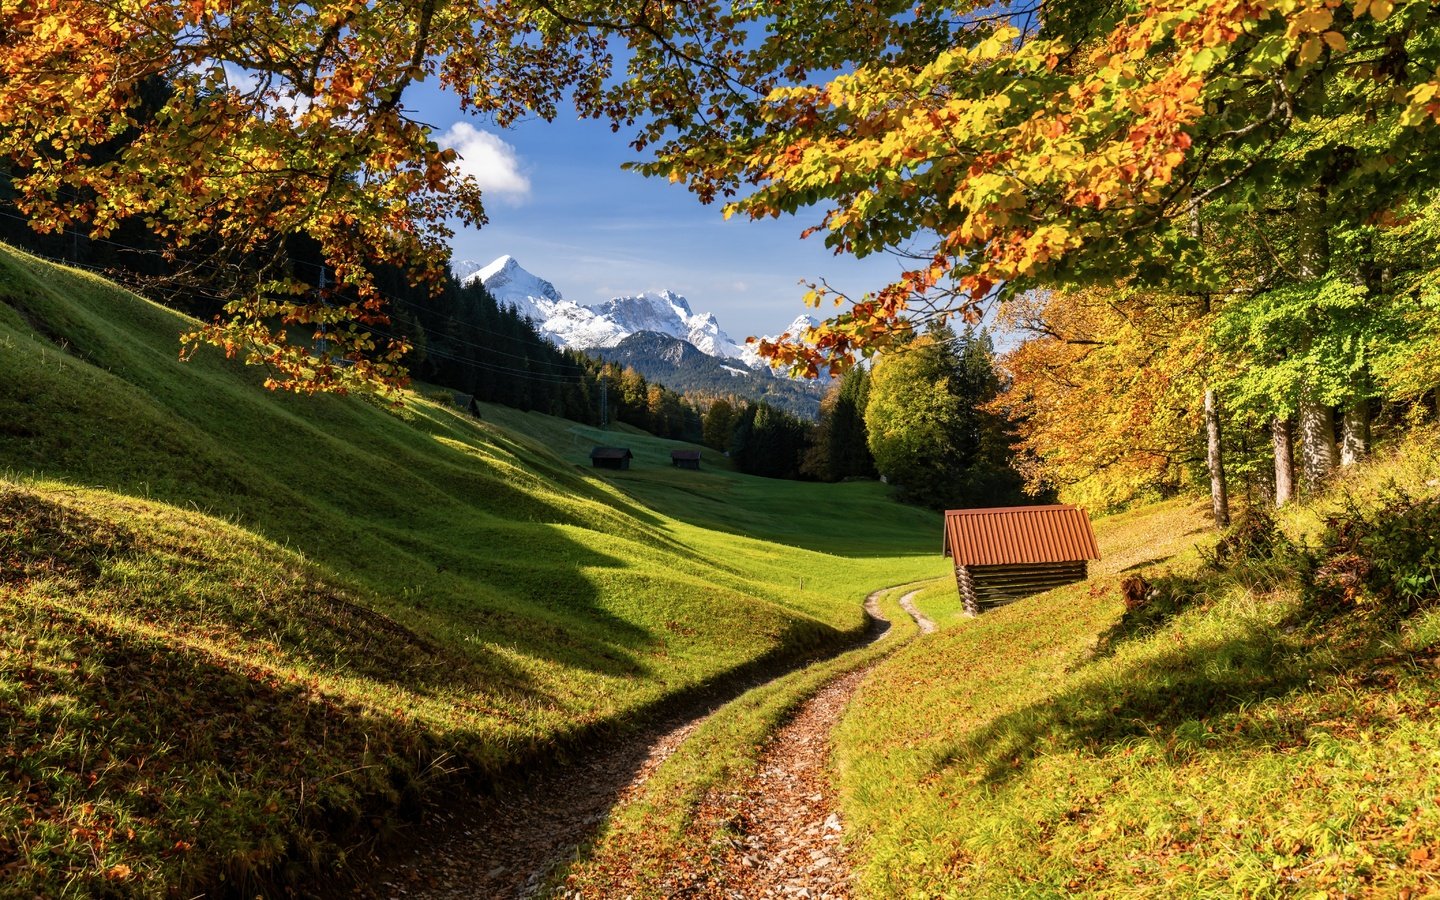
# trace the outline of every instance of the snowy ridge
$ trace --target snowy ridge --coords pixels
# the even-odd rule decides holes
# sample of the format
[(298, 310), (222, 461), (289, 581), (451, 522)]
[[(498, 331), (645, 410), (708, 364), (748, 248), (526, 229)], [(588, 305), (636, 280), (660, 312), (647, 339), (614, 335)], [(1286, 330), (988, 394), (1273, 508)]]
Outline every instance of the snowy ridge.
[[(454, 274), (463, 283), (480, 280), (499, 303), (512, 307), (538, 324), (541, 333), (561, 347), (583, 350), (613, 348), (630, 335), (650, 331), (687, 341), (709, 356), (740, 361), (749, 369), (769, 369), (750, 346), (736, 342), (721, 329), (714, 313), (694, 313), (685, 297), (668, 290), (618, 297), (593, 306), (583, 306), (564, 299), (552, 283), (524, 269), (512, 256), (504, 255), (484, 266), (468, 260), (452, 263)], [(798, 323), (814, 324), (804, 315), (787, 329), (794, 337)]]
[[(760, 340), (774, 342), (784, 335), (791, 339), (802, 339), (806, 332), (818, 324), (816, 320), (808, 315), (802, 314), (795, 319), (779, 334), (763, 336)], [(740, 347), (740, 353), (736, 356), (752, 369), (769, 368), (769, 362), (760, 357), (754, 345), (747, 344)]]

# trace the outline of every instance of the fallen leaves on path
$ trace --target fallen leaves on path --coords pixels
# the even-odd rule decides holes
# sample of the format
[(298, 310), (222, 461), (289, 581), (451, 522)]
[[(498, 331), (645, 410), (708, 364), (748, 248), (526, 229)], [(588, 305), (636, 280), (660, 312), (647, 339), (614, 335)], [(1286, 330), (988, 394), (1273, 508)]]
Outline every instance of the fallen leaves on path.
[(725, 820), (725, 845), (717, 861), (721, 875), (709, 896), (731, 898), (813, 898), (817, 900), (838, 900), (850, 897), (850, 872), (842, 840), (843, 825), (829, 775), (830, 733), (868, 669), (846, 674), (827, 685), (802, 706), (794, 718), (777, 732), (767, 748), (756, 772), (733, 793), (711, 797), (701, 811), (700, 820)]

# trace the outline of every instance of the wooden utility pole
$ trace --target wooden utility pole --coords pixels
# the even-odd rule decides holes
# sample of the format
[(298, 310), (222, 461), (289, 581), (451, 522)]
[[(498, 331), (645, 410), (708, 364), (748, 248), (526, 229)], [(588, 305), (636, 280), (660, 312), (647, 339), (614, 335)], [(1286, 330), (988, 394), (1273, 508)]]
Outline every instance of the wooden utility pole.
[(608, 384), (606, 376), (602, 373), (600, 379), (600, 425), (602, 429), (608, 427)]

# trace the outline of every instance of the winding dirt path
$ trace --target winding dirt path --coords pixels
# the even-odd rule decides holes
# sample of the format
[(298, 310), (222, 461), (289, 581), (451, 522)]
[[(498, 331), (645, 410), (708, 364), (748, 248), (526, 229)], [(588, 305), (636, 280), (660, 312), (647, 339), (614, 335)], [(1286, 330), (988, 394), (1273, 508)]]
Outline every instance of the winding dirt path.
[(934, 633), (937, 626), (933, 621), (918, 611), (913, 602), (914, 598), (920, 591), (912, 590), (900, 598), (899, 604), (916, 622), (922, 634)]
[[(733, 791), (709, 797), (696, 818), (703, 821), (726, 821), (733, 835), (719, 860), (719, 886), (707, 892), (708, 896), (736, 900), (756, 898), (812, 898), (816, 900), (840, 900), (851, 897), (851, 872), (842, 840), (844, 823), (830, 775), (831, 733), (871, 666), (837, 677), (801, 706), (791, 720), (775, 733), (766, 748), (755, 773)], [(900, 606), (914, 618), (923, 634), (935, 631), (935, 624), (913, 607), (914, 590), (902, 596)]]
[[(613, 739), (571, 765), (551, 767), (526, 783), (503, 791), (496, 796), (465, 803), (441, 800), (424, 811), (421, 820), (381, 855), (357, 866), (353, 882), (334, 886), (330, 896), (369, 898), (426, 898), (430, 900), (525, 898), (540, 889), (549, 873), (589, 837), (623, 795), (638, 788), (705, 718), (725, 702), (783, 672), (732, 683), (689, 709)], [(831, 725), (862, 676), (854, 672), (827, 686), (796, 715), (799, 720), (823, 695), (837, 698)], [(864, 605), (872, 621), (863, 643), (881, 640), (890, 632), (890, 623), (879, 616), (878, 599), (893, 587), (871, 593)], [(828, 746), (828, 725), (820, 744), (810, 750), (824, 762)], [(833, 687), (843, 682), (851, 686), (839, 694)]]

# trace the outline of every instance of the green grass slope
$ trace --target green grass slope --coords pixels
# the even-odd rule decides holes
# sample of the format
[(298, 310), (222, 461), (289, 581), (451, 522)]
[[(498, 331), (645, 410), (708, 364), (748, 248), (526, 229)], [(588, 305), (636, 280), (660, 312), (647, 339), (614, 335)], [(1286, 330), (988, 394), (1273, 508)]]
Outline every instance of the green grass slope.
[[(1173, 503), (1098, 521), (1096, 531), (1105, 559), (1090, 580), (966, 620), (942, 584), (917, 600), (946, 626), (877, 666), (837, 731), (837, 765), (864, 897), (1435, 896), (1440, 889), (1440, 711), (1440, 610), (1434, 605), (1397, 617), (1319, 606), (1304, 598), (1310, 578), (1283, 557), (1262, 561), (1244, 578), (1204, 563), (1193, 545), (1205, 536), (1204, 507)], [(1349, 477), (1345, 493), (1288, 514), (1284, 523), (1296, 538), (1336, 511), (1379, 503), (1379, 485), (1394, 481), (1431, 494), (1440, 477), (1435, 435), (1422, 435)], [(1162, 586), (1161, 599), (1126, 618), (1116, 587), (1120, 578), (1136, 571)]]
[[(485, 418), (515, 433), (530, 435), (545, 448), (580, 466), (589, 466), (589, 451), (596, 445), (629, 447), (636, 455), (632, 470), (606, 473), (607, 479), (633, 497), (676, 518), (707, 529), (747, 535), (828, 552), (841, 545), (848, 555), (903, 556), (915, 554), (917, 529), (938, 528), (938, 519), (911, 507), (889, 502), (887, 487), (875, 481), (857, 481), (826, 485), (747, 476), (736, 473), (725, 456), (712, 448), (661, 439), (626, 426), (610, 430), (482, 403)], [(702, 450), (702, 470), (696, 471), (672, 467), (669, 452), (676, 448)], [(927, 533), (922, 550), (938, 549), (938, 539)]]
[(309, 878), (342, 858), (341, 846), (383, 823), (385, 811), (459, 772), (477, 781), (602, 731), (742, 666), (839, 643), (862, 625), (861, 599), (869, 589), (934, 573), (936, 517), (892, 504), (873, 490), (831, 492), (826, 485), (781, 485), (782, 502), (767, 503), (773, 485), (720, 470), (678, 475), (655, 465), (607, 480), (577, 466), (576, 453), (552, 440), (571, 424), (496, 410), (482, 423), (411, 394), (399, 412), (354, 398), (277, 396), (262, 389), (257, 373), (209, 352), (180, 363), (175, 339), (188, 322), (97, 277), (60, 268), (0, 245), (0, 741), (0, 894), (159, 895), (227, 884)]

